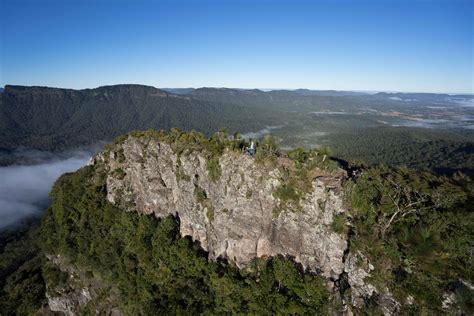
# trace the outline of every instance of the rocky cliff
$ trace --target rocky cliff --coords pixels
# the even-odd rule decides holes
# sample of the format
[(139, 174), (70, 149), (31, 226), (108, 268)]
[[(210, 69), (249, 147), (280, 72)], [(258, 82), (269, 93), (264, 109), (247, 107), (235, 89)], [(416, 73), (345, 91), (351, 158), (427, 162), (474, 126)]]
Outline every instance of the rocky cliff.
[[(370, 297), (376, 297), (377, 303), (385, 314), (394, 314), (400, 307), (387, 290), (379, 290), (368, 281), (374, 267), (360, 251), (351, 251), (349, 243), (349, 207), (345, 201), (345, 185), (349, 181), (346, 172), (338, 167), (323, 154), (318, 152), (297, 154), (290, 155), (274, 153), (271, 144), (262, 144), (255, 157), (251, 157), (242, 150), (246, 142), (225, 137), (209, 139), (197, 133), (166, 132), (134, 132), (117, 140), (91, 159), (89, 165), (95, 177), (100, 179), (106, 198), (110, 204), (123, 211), (162, 218), (172, 215), (179, 219), (179, 232), (181, 236), (189, 236), (205, 250), (210, 260), (217, 261), (225, 259), (240, 268), (245, 268), (257, 258), (268, 258), (282, 256), (292, 259), (308, 272), (325, 277), (328, 288), (342, 305), (345, 312), (351, 314), (349, 306), (362, 307)], [(72, 315), (81, 307), (100, 300), (96, 296), (107, 283), (99, 283), (93, 278), (84, 280), (84, 271), (68, 265), (64, 257), (59, 268), (74, 276), (75, 286), (48, 294), (50, 310), (61, 311)], [(338, 295), (350, 288), (350, 295)], [(52, 253), (50, 257), (57, 258), (59, 253)]]
[(298, 195), (299, 199), (287, 199), (279, 194), (279, 188), (286, 187), (292, 175), (301, 171), (301, 167), (295, 167), (298, 163), (288, 158), (279, 157), (269, 164), (249, 156), (234, 148), (225, 148), (217, 158), (217, 177), (209, 167), (209, 154), (203, 149), (193, 150), (155, 137), (129, 136), (92, 159), (91, 164), (104, 166), (107, 172), (107, 199), (114, 205), (127, 211), (153, 215), (160, 218), (171, 214), (180, 217), (180, 235), (189, 236), (199, 242), (213, 260), (224, 258), (242, 267), (257, 257), (267, 258), (278, 255), (290, 256), (310, 271), (321, 274), (328, 279), (334, 290), (338, 290), (344, 280), (347, 286), (352, 286), (352, 305), (362, 305), (364, 298), (370, 297), (377, 289), (364, 280), (374, 267), (365, 269), (354, 261), (366, 260), (362, 253), (349, 254), (347, 233), (334, 231), (333, 224), (337, 217), (348, 211), (344, 201), (344, 184), (348, 179), (345, 171), (339, 168), (329, 168), (323, 162), (326, 157), (312, 158), (320, 161), (305, 170), (306, 189)]
[[(301, 201), (301, 210), (288, 209), (275, 216), (271, 212), (277, 207), (279, 200), (273, 194), (282, 183), (282, 173), (278, 167), (268, 168), (257, 164), (253, 158), (236, 151), (226, 151), (219, 159), (219, 166), (222, 171), (218, 179), (211, 180), (206, 164), (206, 158), (198, 152), (176, 155), (169, 144), (152, 140), (145, 143), (129, 137), (118, 149), (125, 158), (121, 160), (114, 152), (110, 152), (107, 161), (107, 167), (110, 171), (107, 179), (108, 201), (117, 206), (123, 206), (128, 210), (161, 217), (171, 214), (179, 216), (181, 234), (191, 236), (194, 240), (198, 240), (213, 260), (221, 257), (233, 261), (241, 267), (256, 257), (268, 257), (280, 254), (291, 256), (313, 271), (320, 270), (328, 278), (337, 279), (344, 269), (343, 257), (348, 245), (344, 237), (332, 231), (330, 227), (335, 215), (345, 212), (342, 197), (342, 183), (345, 173), (341, 170), (331, 173), (321, 170), (315, 170), (312, 189)], [(100, 154), (96, 159), (105, 160)], [(288, 163), (281, 160), (279, 164)]]

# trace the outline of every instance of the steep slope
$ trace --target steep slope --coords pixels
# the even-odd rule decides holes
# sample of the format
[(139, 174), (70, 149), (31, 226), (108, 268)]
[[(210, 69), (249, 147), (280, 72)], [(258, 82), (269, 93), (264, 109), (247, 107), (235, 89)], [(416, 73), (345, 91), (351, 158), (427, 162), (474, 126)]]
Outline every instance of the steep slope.
[(240, 130), (244, 128), (259, 129), (261, 125), (256, 122), (260, 112), (222, 102), (205, 102), (169, 93), (150, 86), (134, 85), (116, 85), (82, 90), (78, 90), (38, 87), (6, 86), (5, 92), (1, 94), (0, 109), (0, 132), (2, 136), (0, 140), (0, 149), (8, 150), (22, 145), (46, 150), (59, 149), (106, 140), (135, 129), (168, 129), (174, 127), (185, 129), (193, 129), (206, 133), (214, 132), (223, 127)]
[[(330, 227), (334, 217), (346, 211), (342, 199), (342, 183), (345, 177), (342, 170), (330, 172), (317, 168), (308, 171), (314, 179), (306, 195), (301, 200), (284, 206), (285, 212), (276, 213), (280, 200), (274, 193), (283, 185), (286, 171), (277, 167), (291, 162), (278, 160), (277, 166), (267, 166), (256, 164), (252, 158), (237, 151), (224, 151), (218, 160), (219, 175), (213, 178), (208, 169), (208, 161), (205, 154), (197, 152), (176, 153), (170, 144), (159, 140), (130, 138), (113, 151), (96, 157), (94, 163), (105, 163), (108, 170), (107, 185), (107, 199), (113, 204), (131, 211), (163, 217), (171, 214), (179, 217), (181, 234), (199, 241), (212, 259), (224, 258), (234, 262), (239, 266), (247, 264), (256, 257), (271, 257), (279, 254), (291, 256), (313, 271), (320, 270), (327, 278), (338, 279), (344, 268), (343, 258), (347, 245), (344, 238), (333, 232)], [(123, 176), (113, 176), (123, 172)]]

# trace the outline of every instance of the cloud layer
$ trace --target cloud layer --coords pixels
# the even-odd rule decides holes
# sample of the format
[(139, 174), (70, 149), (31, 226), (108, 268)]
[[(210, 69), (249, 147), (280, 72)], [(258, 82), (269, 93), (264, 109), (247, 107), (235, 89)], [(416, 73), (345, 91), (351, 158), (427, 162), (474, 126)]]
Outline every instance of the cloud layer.
[[(15, 165), (4, 167), (0, 167), (0, 229), (10, 225), (25, 217), (35, 215), (39, 216), (48, 204), (48, 194), (52, 186), (57, 178), (64, 173), (74, 171), (84, 165), (91, 156), (92, 151), (76, 151), (54, 156), (49, 155), (48, 159), (39, 163), (31, 165)], [(38, 156), (38, 152), (31, 152), (32, 157)]]

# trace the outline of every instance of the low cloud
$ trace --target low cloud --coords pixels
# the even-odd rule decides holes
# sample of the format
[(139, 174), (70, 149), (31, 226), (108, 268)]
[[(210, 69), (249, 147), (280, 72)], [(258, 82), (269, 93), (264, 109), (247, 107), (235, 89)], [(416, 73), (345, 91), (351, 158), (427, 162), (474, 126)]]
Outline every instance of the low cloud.
[(277, 126), (266, 126), (265, 128), (255, 132), (251, 132), (242, 134), (242, 138), (247, 139), (257, 139), (261, 138), (267, 134), (271, 133), (272, 130), (279, 129), (285, 126), (283, 125), (279, 125)]
[[(91, 148), (87, 150), (79, 150), (58, 154), (53, 154), (48, 152), (30, 151), (23, 149), (18, 153), (22, 158), (17, 161), (22, 165), (13, 165), (5, 167), (0, 167), (0, 229), (4, 228), (26, 217), (35, 216), (40, 216), (42, 212), (48, 205), (48, 194), (52, 186), (57, 178), (64, 173), (74, 171), (86, 164), (88, 160), (95, 150)], [(25, 164), (25, 162), (33, 162), (33, 164)]]

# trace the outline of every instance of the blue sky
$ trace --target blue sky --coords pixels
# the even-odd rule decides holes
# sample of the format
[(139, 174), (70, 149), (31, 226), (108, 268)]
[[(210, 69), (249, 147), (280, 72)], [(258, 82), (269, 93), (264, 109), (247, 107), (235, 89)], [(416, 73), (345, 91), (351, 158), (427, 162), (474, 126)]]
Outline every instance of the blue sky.
[(0, 0), (0, 84), (41, 85), (74, 88), (90, 88), (108, 84), (137, 83), (163, 87), (186, 87), (219, 86), (249, 88), (296, 88), (389, 91), (456, 92), (474, 93), (473, 80), (473, 1), (265, 1), (132, 1), (40, 0), (34, 1)]

